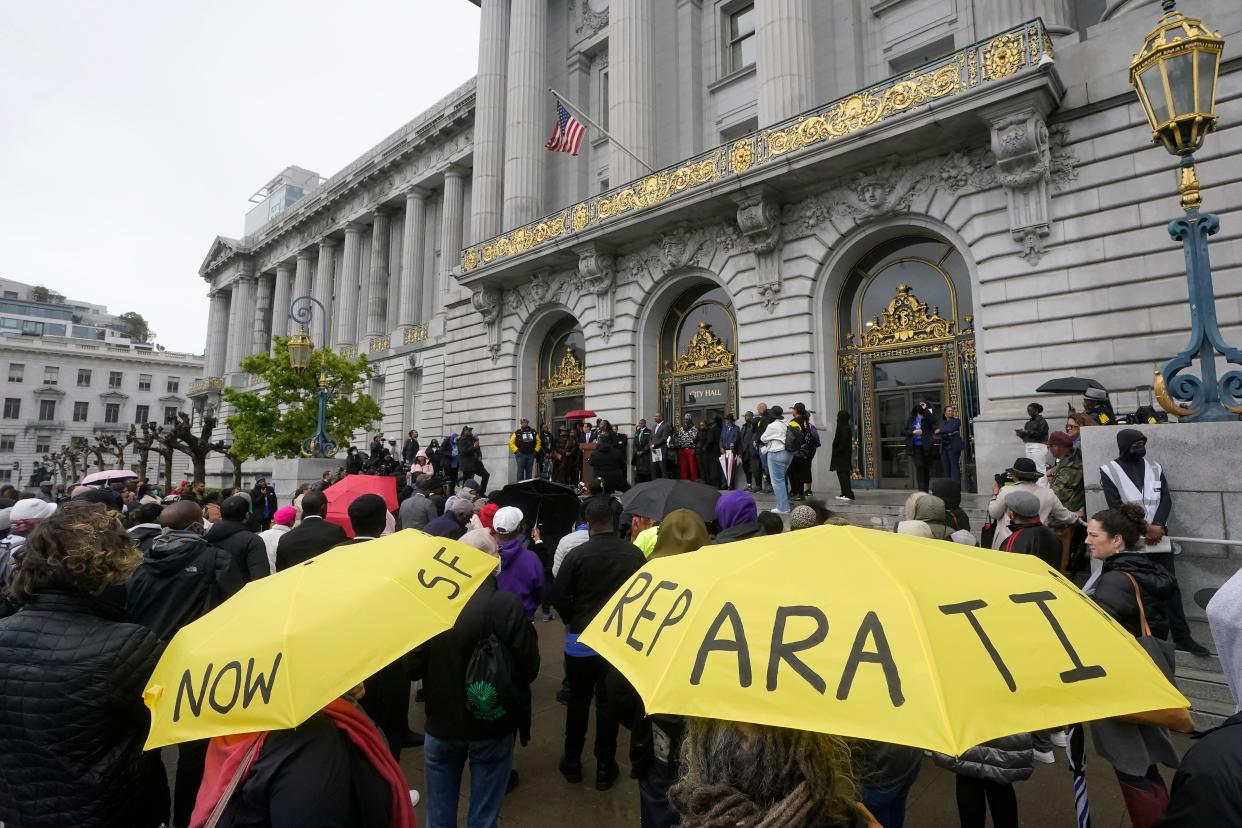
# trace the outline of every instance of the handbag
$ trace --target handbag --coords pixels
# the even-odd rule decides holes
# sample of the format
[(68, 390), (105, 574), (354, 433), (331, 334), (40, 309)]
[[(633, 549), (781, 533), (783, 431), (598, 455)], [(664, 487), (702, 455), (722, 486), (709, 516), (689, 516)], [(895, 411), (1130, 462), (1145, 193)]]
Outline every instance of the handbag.
[[(1146, 617), (1144, 605), (1139, 587), (1135, 578), (1129, 572), (1123, 573), (1131, 582), (1135, 595), (1140, 617), (1140, 635), (1137, 640), (1168, 681), (1173, 684), (1175, 669), (1175, 648), (1171, 642), (1153, 636)], [(1129, 723), (1162, 727), (1185, 733), (1193, 732), (1195, 728), (1193, 720), (1187, 708), (1170, 708), (1141, 712), (1113, 718)]]

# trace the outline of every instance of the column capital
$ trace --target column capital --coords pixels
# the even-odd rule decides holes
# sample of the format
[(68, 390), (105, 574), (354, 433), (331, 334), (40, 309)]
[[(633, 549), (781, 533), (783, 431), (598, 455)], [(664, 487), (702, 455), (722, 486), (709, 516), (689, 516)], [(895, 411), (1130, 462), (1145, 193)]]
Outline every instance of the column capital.
[(372, 206), (369, 212), (371, 213), (373, 219), (384, 217), (387, 217), (391, 212), (391, 208), (384, 204), (377, 204)]
[(404, 189), (403, 193), (407, 202), (411, 200), (425, 200), (431, 195), (431, 190), (423, 186), (416, 184), (412, 184)]
[(275, 268), (275, 273), (278, 278), (281, 273), (291, 274), (295, 267), (295, 265), (286, 260), (277, 264)]
[(345, 224), (343, 229), (347, 235), (354, 234), (360, 234), (365, 229), (365, 225), (357, 221), (350, 221)]
[(308, 262), (315, 257), (316, 251), (309, 246), (298, 251), (296, 255), (297, 260), (302, 261), (306, 261)]
[(337, 246), (338, 242), (335, 238), (325, 235), (318, 243), (320, 249), (331, 249)]
[(446, 180), (451, 177), (459, 180), (465, 178), (469, 173), (468, 169), (458, 164), (451, 163), (444, 168), (443, 173)]

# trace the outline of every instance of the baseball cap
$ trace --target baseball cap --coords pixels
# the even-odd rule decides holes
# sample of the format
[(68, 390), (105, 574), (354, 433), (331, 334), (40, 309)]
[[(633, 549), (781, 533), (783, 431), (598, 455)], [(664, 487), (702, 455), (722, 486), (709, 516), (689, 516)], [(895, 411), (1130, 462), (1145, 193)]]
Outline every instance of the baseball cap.
[(41, 520), (52, 516), (57, 510), (56, 504), (47, 502), (37, 498), (28, 498), (18, 501), (12, 508), (9, 515), (10, 523), (27, 520)]
[(507, 506), (498, 510), (493, 517), (493, 529), (497, 532), (504, 534), (511, 534), (517, 531), (520, 527), (524, 519), (524, 515), (517, 507)]

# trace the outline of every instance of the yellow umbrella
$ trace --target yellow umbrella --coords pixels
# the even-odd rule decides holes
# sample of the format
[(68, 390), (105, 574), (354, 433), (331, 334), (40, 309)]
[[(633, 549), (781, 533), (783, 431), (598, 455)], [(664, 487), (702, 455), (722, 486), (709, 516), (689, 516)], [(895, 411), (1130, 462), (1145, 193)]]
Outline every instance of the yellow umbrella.
[(376, 540), (340, 547), (297, 566), (251, 583), (211, 613), (181, 629), (171, 640), (149, 681), (143, 697), (152, 715), (146, 749), (213, 736), (293, 727), (303, 722), (329, 702), (426, 640), (450, 628), (468, 599), (496, 565), (496, 558), (457, 542), (407, 530)]
[(931, 749), (953, 755), (998, 736), (1135, 712), (1189, 706), (1185, 698), (1169, 683), (1136, 641), (1067, 580), (1037, 559), (861, 528), (829, 526), (737, 542), (649, 562), (614, 595), (579, 638), (617, 667), (643, 698), (648, 712), (722, 719), (823, 732)]

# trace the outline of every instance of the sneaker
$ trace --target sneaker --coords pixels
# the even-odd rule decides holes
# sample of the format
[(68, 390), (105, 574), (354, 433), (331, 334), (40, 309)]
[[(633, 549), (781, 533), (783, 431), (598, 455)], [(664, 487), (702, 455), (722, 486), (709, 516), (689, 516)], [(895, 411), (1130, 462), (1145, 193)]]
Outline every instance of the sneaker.
[(853, 498), (842, 495), (839, 495), (834, 498), (841, 501), (849, 502), (853, 502)]
[(408, 793), (412, 807), (416, 807), (419, 803), (421, 799), (419, 792), (415, 789), (409, 789)]
[(1208, 656), (1212, 654), (1208, 649), (1193, 639), (1189, 638), (1175, 643), (1176, 650), (1180, 650), (1198, 656)]
[(781, 510), (778, 508), (774, 508), (768, 511), (772, 513), (785, 515), (791, 512), (788, 510)]
[(1047, 764), (1055, 764), (1055, 754), (1051, 751), (1033, 750), (1034, 760)]
[(1054, 746), (1062, 748), (1067, 748), (1069, 743), (1068, 737), (1065, 731), (1061, 730), (1053, 731), (1050, 735), (1050, 740)]
[(571, 758), (564, 756), (560, 759), (559, 768), (560, 772), (567, 782), (574, 784), (578, 784), (582, 782), (582, 764), (579, 758)]

